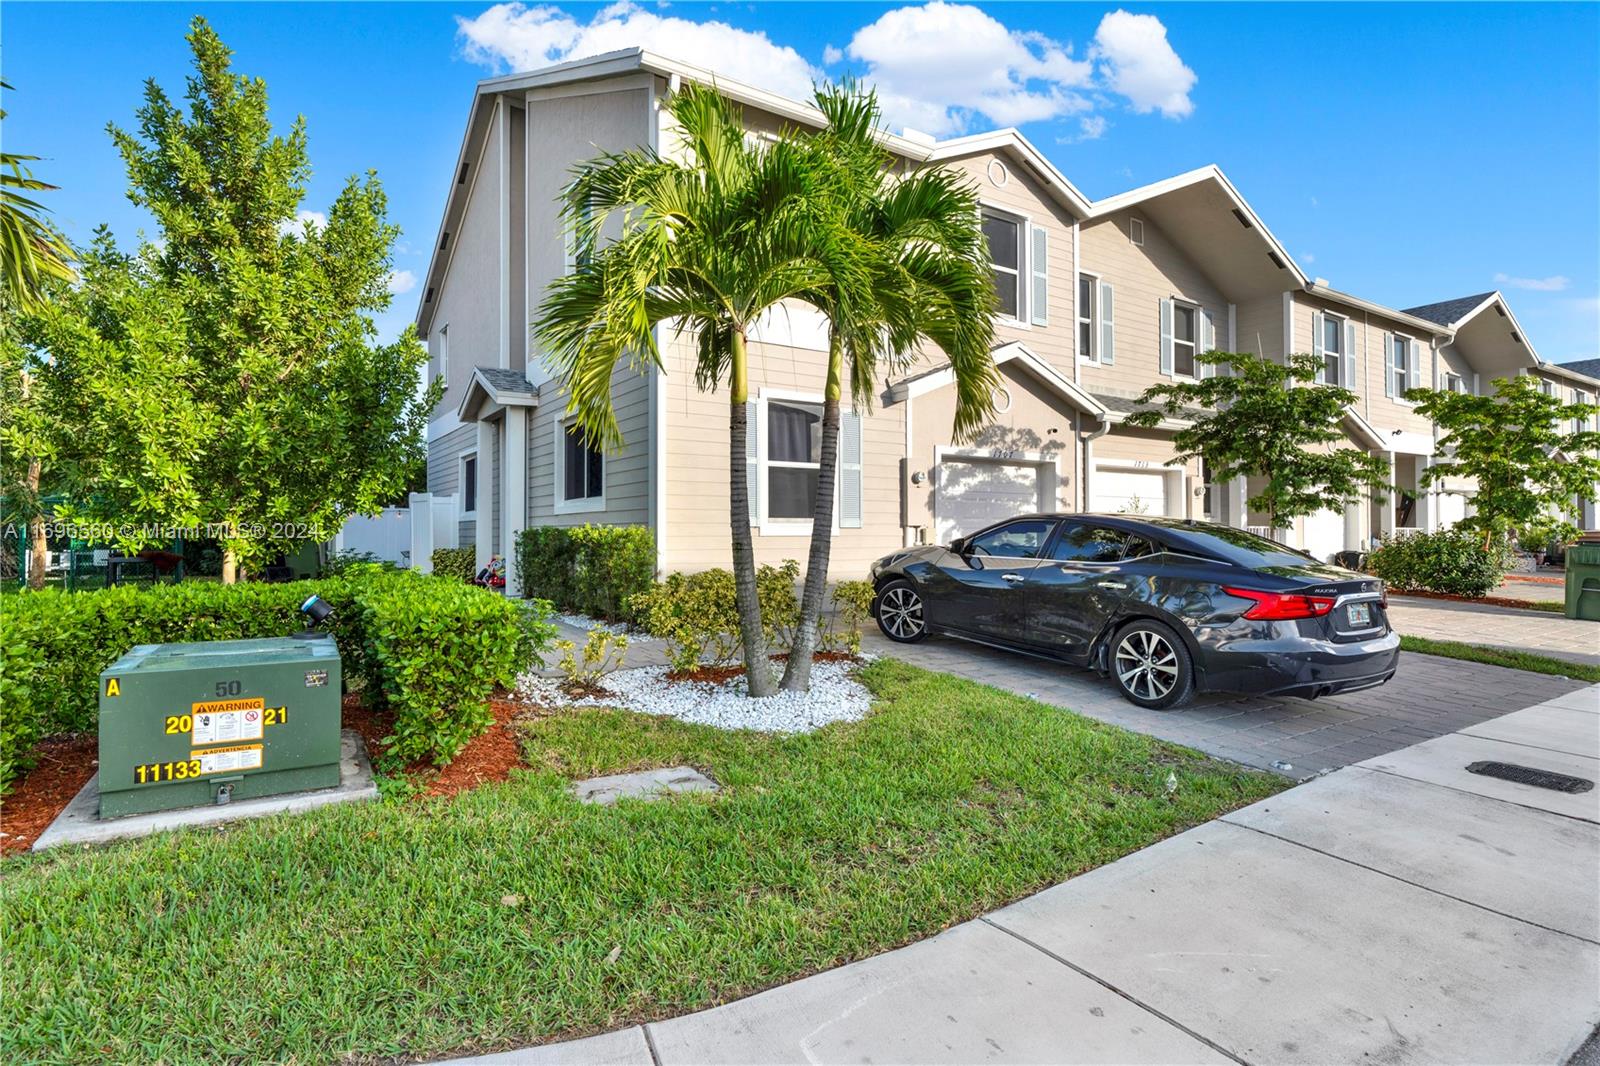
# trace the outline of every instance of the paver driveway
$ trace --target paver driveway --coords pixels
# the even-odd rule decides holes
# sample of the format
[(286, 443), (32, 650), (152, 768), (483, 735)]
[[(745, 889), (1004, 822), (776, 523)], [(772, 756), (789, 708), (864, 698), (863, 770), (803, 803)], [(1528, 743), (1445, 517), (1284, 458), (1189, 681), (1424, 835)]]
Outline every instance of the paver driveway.
[(893, 644), (874, 631), (864, 635), (863, 649), (1006, 689), (1110, 723), (1189, 746), (1212, 755), (1301, 778), (1388, 753), (1583, 688), (1582, 683), (1556, 677), (1419, 654), (1403, 653), (1396, 678), (1380, 688), (1318, 699), (1203, 694), (1179, 711), (1148, 711), (1123, 700), (1109, 681), (1090, 672), (948, 637), (933, 637), (914, 645)]

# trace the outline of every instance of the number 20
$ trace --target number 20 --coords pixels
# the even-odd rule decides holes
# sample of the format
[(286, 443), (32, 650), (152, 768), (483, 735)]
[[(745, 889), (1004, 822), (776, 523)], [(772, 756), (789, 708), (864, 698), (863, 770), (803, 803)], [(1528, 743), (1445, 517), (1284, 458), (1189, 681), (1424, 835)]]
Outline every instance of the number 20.
[(191, 732), (192, 728), (192, 715), (184, 714), (185, 715), (166, 716), (165, 721), (165, 733), (169, 735)]

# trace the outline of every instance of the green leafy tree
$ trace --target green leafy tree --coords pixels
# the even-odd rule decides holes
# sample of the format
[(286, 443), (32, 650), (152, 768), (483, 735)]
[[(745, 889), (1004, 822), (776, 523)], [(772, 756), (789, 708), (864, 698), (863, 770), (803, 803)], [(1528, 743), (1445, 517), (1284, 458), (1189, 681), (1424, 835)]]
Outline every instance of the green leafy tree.
[(857, 407), (868, 409), (880, 378), (911, 365), (920, 341), (930, 341), (942, 350), (954, 371), (957, 403), (954, 430), (958, 440), (980, 427), (993, 412), (992, 395), (998, 379), (991, 356), (995, 298), (976, 194), (968, 180), (945, 168), (931, 168), (900, 177), (880, 139), (881, 111), (875, 94), (849, 82), (816, 90), (815, 101), (829, 122), (819, 134), (792, 132), (785, 135), (837, 172), (832, 187), (841, 221), (854, 233), (867, 264), (867, 283), (847, 291), (831, 284), (805, 294), (805, 299), (829, 318), (829, 343), (817, 484), (806, 576), (794, 640), (781, 683), (784, 690), (807, 690), (830, 560), (842, 399), (846, 383)]
[[(373, 318), (390, 304), (391, 249), (399, 231), (385, 220), (386, 198), (375, 174), (349, 178), (320, 226), (296, 218), (310, 173), (303, 116), (281, 137), (271, 131), (265, 82), (233, 73), (230, 52), (203, 19), (195, 18), (189, 36), (195, 64), (183, 110), (152, 80), (147, 85), (137, 134), (109, 127), (130, 177), (129, 199), (153, 214), (160, 234), (128, 255), (103, 228), (83, 258), (83, 283), (37, 315), (30, 341), (51, 356), (48, 373), (77, 433), (69, 462), (88, 492), (75, 514), (131, 527), (206, 526), (216, 530), (224, 550), (224, 581), (304, 535), (328, 536), (352, 513), (373, 513), (402, 486), (423, 450), (427, 413), (437, 400), (437, 386), (419, 396), (416, 385), (427, 354), (410, 329), (395, 343), (379, 344)], [(121, 538), (127, 547), (164, 538), (136, 529)]]
[(1217, 369), (1198, 381), (1157, 385), (1145, 390), (1139, 401), (1147, 406), (1126, 419), (1131, 426), (1156, 427), (1163, 418), (1182, 418), (1191, 422), (1173, 435), (1177, 455), (1168, 465), (1181, 465), (1198, 456), (1208, 463), (1213, 481), (1224, 482), (1241, 477), (1262, 479), (1262, 489), (1247, 500), (1249, 507), (1267, 514), (1270, 529), (1289, 528), (1294, 518), (1326, 509), (1337, 510), (1371, 491), (1378, 500), (1388, 483), (1388, 461), (1353, 448), (1337, 446), (1347, 439), (1338, 424), (1356, 397), (1349, 389), (1315, 384), (1322, 362), (1317, 356), (1296, 353), (1282, 363), (1252, 354), (1215, 352), (1200, 354), (1199, 361)]
[(1597, 405), (1570, 403), (1542, 392), (1539, 382), (1529, 374), (1494, 380), (1494, 394), (1481, 396), (1442, 390), (1412, 389), (1405, 396), (1441, 430), (1434, 462), (1422, 474), (1424, 485), (1435, 485), (1450, 477), (1475, 481), (1474, 512), (1457, 524), (1481, 533), (1485, 549), (1527, 527), (1542, 527), (1561, 540), (1570, 539), (1577, 531), (1566, 515), (1576, 499), (1593, 498), (1600, 479), (1600, 435), (1596, 430)]
[[(757, 592), (745, 470), (748, 332), (762, 314), (786, 300), (835, 284), (853, 291), (868, 281), (859, 242), (838, 217), (830, 182), (835, 171), (787, 138), (771, 144), (749, 144), (739, 110), (712, 88), (690, 83), (667, 101), (684, 145), (685, 161), (664, 158), (650, 148), (605, 154), (580, 167), (563, 198), (563, 216), (575, 242), (577, 269), (549, 285), (534, 321), (534, 332), (569, 396), (569, 409), (589, 439), (606, 448), (621, 444), (612, 398), (612, 378), (621, 366), (638, 372), (662, 364), (655, 331), (664, 324), (697, 340), (696, 381), (702, 390), (724, 387), (729, 402), (730, 530), (739, 626), (751, 697), (774, 693)], [(619, 220), (605, 242), (601, 237), (611, 219)]]

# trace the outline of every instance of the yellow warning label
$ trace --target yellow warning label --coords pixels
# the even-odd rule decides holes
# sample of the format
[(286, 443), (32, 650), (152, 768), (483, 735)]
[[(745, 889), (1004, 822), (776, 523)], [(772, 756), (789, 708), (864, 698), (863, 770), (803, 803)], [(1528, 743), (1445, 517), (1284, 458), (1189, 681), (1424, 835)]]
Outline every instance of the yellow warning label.
[(218, 713), (251, 710), (262, 710), (266, 707), (264, 698), (240, 698), (232, 699), (197, 702), (192, 704), (192, 712), (197, 715), (205, 712)]
[(106, 697), (114, 697), (120, 695), (120, 683), (118, 678), (108, 678), (107, 683)]

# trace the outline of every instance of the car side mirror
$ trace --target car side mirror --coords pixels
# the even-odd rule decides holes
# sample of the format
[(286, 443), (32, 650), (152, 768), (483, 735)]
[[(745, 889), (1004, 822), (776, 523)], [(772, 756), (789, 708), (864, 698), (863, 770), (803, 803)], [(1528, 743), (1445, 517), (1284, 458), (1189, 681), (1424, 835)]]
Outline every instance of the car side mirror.
[(967, 554), (968, 540), (964, 537), (957, 537), (950, 542), (949, 549), (952, 553), (964, 556)]

